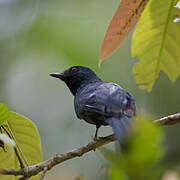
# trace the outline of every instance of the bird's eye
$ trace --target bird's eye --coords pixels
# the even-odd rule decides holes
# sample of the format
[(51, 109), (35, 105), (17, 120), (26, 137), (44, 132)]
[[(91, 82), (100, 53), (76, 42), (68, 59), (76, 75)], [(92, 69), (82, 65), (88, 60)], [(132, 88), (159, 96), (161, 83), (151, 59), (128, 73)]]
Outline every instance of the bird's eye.
[(74, 66), (71, 70), (72, 73), (77, 72), (79, 70), (76, 68)]

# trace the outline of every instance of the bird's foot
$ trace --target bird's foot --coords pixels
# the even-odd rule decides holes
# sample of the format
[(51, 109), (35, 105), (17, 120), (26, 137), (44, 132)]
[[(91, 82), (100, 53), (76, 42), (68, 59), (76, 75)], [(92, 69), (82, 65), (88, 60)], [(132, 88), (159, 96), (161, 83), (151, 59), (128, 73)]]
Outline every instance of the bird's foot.
[(105, 138), (101, 136), (96, 137), (98, 136), (94, 137), (96, 136), (93, 137), (91, 136), (94, 141), (97, 141), (103, 139)]
[(96, 137), (92, 135), (91, 136), (91, 137), (93, 141), (97, 141), (99, 137), (96, 136)]
[(98, 131), (100, 127), (101, 126), (96, 125), (96, 131), (93, 139), (94, 141), (98, 140)]
[(97, 141), (98, 139), (97, 135), (96, 137), (95, 135), (93, 138), (94, 141)]

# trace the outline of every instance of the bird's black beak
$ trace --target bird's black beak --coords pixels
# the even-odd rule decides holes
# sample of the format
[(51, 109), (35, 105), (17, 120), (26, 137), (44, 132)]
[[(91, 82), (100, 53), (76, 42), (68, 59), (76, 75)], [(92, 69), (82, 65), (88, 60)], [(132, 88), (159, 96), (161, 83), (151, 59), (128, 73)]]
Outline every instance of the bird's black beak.
[(66, 79), (65, 78), (65, 74), (63, 73), (50, 73), (49, 75), (53, 77), (58, 78), (62, 80)]

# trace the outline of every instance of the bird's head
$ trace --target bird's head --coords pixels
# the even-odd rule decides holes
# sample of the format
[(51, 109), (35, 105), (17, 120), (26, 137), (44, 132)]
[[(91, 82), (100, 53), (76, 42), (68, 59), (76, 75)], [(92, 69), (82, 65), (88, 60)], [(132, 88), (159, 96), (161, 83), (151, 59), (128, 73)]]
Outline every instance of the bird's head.
[(78, 89), (79, 88), (89, 83), (100, 81), (101, 81), (100, 79), (90, 68), (82, 66), (73, 66), (67, 69), (62, 73), (50, 73), (50, 76), (60, 79), (66, 83), (73, 95), (75, 95)]

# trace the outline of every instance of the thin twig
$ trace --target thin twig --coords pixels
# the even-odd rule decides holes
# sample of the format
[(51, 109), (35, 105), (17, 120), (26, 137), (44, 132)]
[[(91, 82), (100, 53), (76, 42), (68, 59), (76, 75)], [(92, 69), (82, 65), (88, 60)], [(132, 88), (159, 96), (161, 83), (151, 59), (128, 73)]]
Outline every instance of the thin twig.
[[(23, 161), (22, 161), (20, 156), (16, 147), (14, 147), (14, 150), (19, 162), (21, 168), (24, 168), (25, 167)], [(13, 139), (13, 138), (10, 133), (6, 130), (6, 129), (3, 125), (1, 126), (2, 128), (9, 137), (9, 138)]]
[(180, 113), (178, 113), (176, 114), (170, 115), (166, 117), (164, 117), (160, 119), (154, 121), (154, 122), (159, 124), (162, 125), (173, 125), (177, 123), (180, 123)]
[(15, 142), (16, 143), (16, 147), (20, 155), (21, 158), (22, 156), (22, 159), (27, 167), (29, 165), (24, 155), (24, 154), (19, 146), (18, 142), (17, 142), (16, 138), (13, 133), (8, 123), (8, 120), (7, 122), (6, 120), (5, 125), (7, 128), (12, 137), (12, 138)]
[(0, 169), (0, 174), (9, 175), (13, 175), (17, 176), (19, 175), (27, 177), (35, 176), (36, 175), (40, 172), (44, 170), (44, 168), (48, 167), (48, 171), (49, 170), (56, 165), (61, 163), (67, 160), (77, 157), (79, 157), (86, 153), (96, 149), (97, 148), (104, 145), (114, 141), (117, 139), (113, 136), (115, 135), (108, 135), (110, 136), (102, 137), (101, 137), (96, 140), (91, 142), (84, 146), (77, 149), (71, 151), (67, 153), (62, 154), (58, 154), (54, 155), (51, 159), (47, 160), (35, 165), (29, 166), (24, 167), (26, 168), (18, 169)]
[[(67, 160), (73, 159), (73, 158), (82, 156), (82, 155), (111, 142), (115, 141), (116, 139), (114, 135), (113, 134), (105, 137), (101, 137), (91, 142), (84, 146), (71, 151), (67, 153), (61, 154), (57, 154), (55, 155), (50, 159), (37, 164), (31, 166), (27, 166), (21, 169), (0, 169), (0, 174), (7, 175), (12, 175), (17, 176), (21, 175), (20, 180), (24, 180), (29, 178), (32, 176), (34, 176), (43, 171), (43, 173), (41, 177), (41, 180), (44, 178), (46, 172), (48, 171), (55, 166)], [(180, 113), (178, 113), (153, 121), (161, 125), (170, 125), (178, 123), (180, 123)]]
[(48, 167), (45, 167), (42, 174), (40, 178), (40, 180), (43, 180), (47, 171), (48, 171)]

